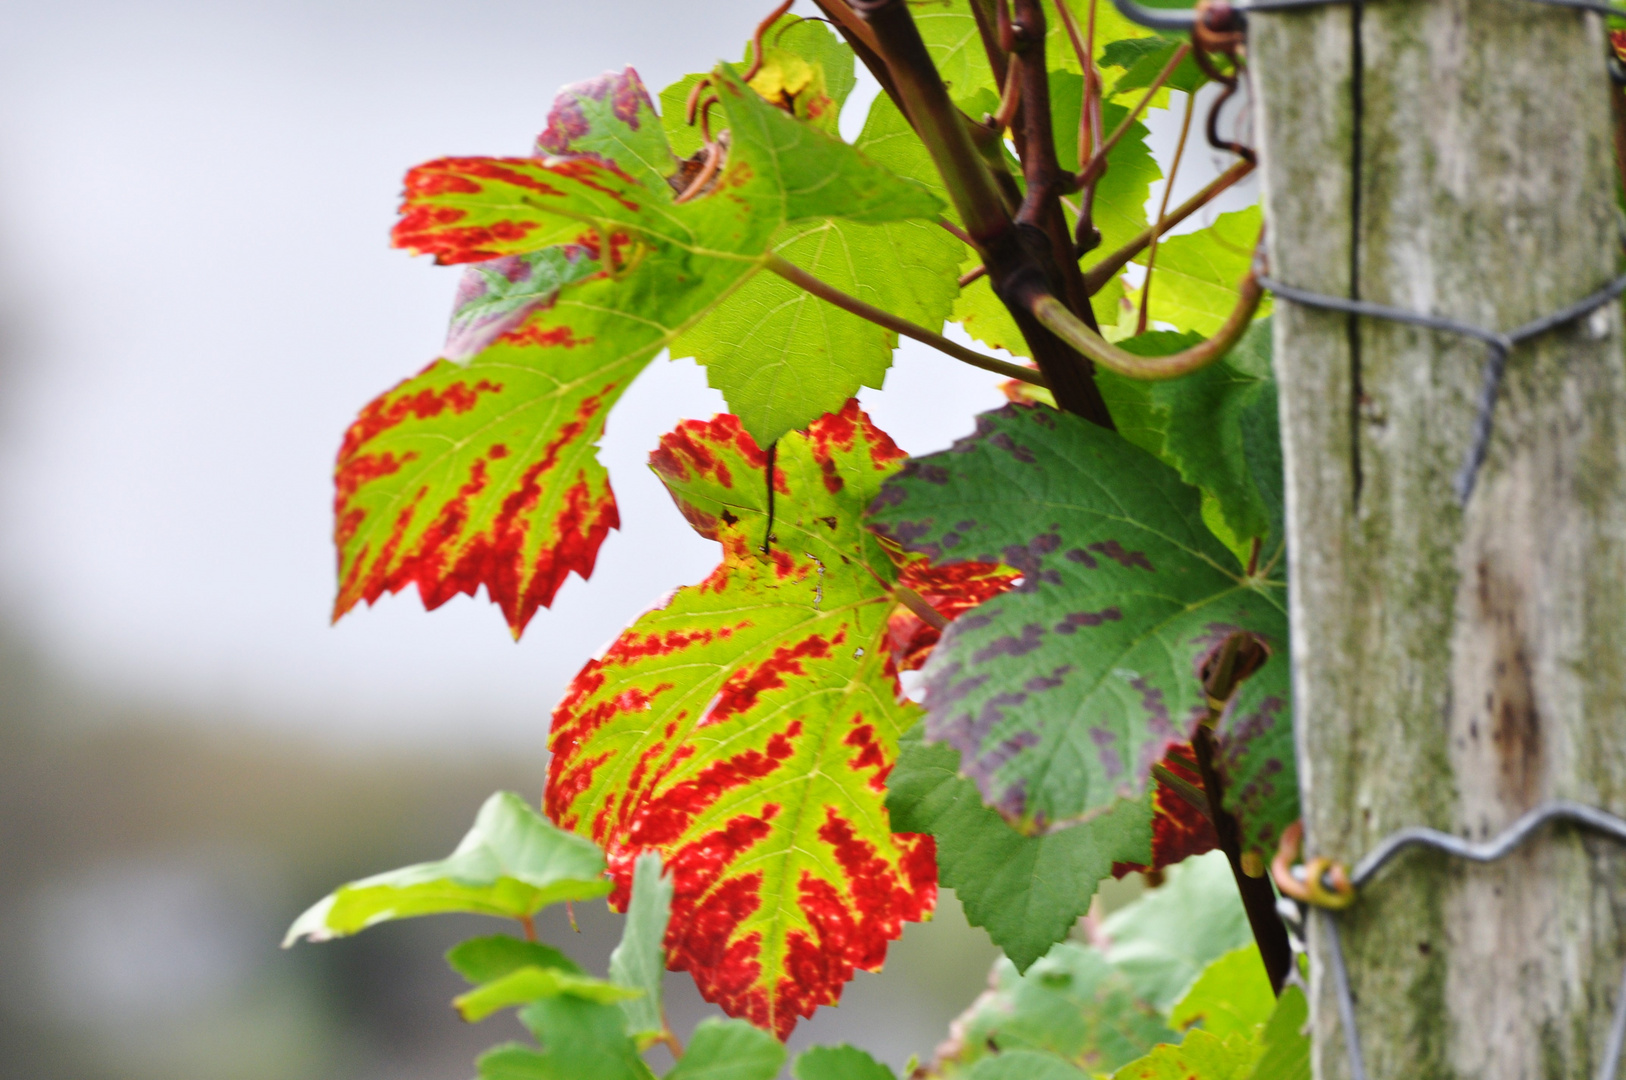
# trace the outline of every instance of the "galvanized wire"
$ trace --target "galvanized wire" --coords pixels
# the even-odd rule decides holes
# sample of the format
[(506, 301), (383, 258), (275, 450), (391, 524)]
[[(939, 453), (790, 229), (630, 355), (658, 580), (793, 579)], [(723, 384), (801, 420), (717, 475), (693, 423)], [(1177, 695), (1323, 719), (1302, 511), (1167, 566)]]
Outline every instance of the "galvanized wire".
[[(1429, 847), (1472, 862), (1489, 863), (1509, 855), (1542, 826), (1554, 821), (1566, 821), (1593, 830), (1626, 845), (1626, 820), (1598, 809), (1572, 801), (1553, 801), (1524, 814), (1494, 838), (1477, 843), (1434, 829), (1422, 827), (1405, 828), (1384, 839), (1355, 866), (1350, 883), (1358, 888), (1370, 882), (1379, 870), (1407, 847)], [(1329, 945), (1329, 965), (1353, 1080), (1368, 1080), (1355, 1017), (1355, 1003), (1334, 910), (1317, 908)], [(1626, 972), (1622, 975), (1597, 1080), (1617, 1080), (1619, 1063), (1626, 1040)]]
[[(1172, 9), (1152, 8), (1131, 0), (1113, 0), (1117, 10), (1133, 22), (1152, 29), (1183, 32), (1190, 31), (1197, 21), (1197, 9)], [(1353, 0), (1233, 0), (1229, 6), (1231, 11), (1244, 18), (1248, 14), (1300, 10), (1351, 2)], [(1529, 0), (1531, 2), (1592, 12), (1608, 17), (1626, 18), (1626, 9), (1600, 0)]]
[(1626, 289), (1625, 274), (1585, 298), (1507, 332), (1489, 330), (1455, 319), (1418, 313), (1371, 302), (1325, 295), (1300, 289), (1261, 275), (1259, 282), (1276, 295), (1303, 305), (1382, 319), (1475, 338), (1486, 343), (1489, 354), (1484, 368), (1470, 447), (1453, 485), (1461, 504), (1467, 504), (1489, 448), (1494, 411), (1509, 354), (1515, 346), (1586, 315), (1619, 297)]

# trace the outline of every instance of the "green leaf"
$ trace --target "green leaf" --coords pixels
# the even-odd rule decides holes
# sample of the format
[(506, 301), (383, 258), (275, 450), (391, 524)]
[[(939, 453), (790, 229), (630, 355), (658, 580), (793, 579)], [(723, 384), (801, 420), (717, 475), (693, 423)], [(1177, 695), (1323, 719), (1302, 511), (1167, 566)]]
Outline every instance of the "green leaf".
[[(1113, 98), (1149, 87), (1182, 43), (1177, 39), (1159, 36), (1150, 38), (1120, 40), (1107, 45), (1103, 61), (1104, 65), (1122, 67), (1126, 69), (1106, 94)], [(1209, 80), (1188, 54), (1164, 83), (1164, 88), (1193, 93)], [(1166, 102), (1168, 96), (1160, 91), (1160, 98), (1154, 98), (1154, 106)], [(1140, 95), (1135, 93), (1134, 100), (1138, 100)]]
[(622, 1008), (627, 1017), (629, 1032), (637, 1039), (657, 1037), (666, 1030), (662, 1000), (662, 984), (665, 968), (664, 940), (669, 919), (673, 888), (672, 881), (663, 877), (660, 856), (653, 851), (638, 857), (635, 863), (631, 892), (622, 939), (609, 958), (609, 977), (615, 983), (640, 990), (642, 996), (623, 1002)]
[(945, 452), (913, 460), (888, 484), (870, 513), (878, 532), (943, 566), (965, 561), (1005, 563), (1024, 574), (1023, 585), (984, 603), (949, 627), (926, 667), (927, 740), (947, 742), (961, 752), (961, 771), (975, 781), (985, 800), (1026, 831), (1039, 831), (1145, 796), (1150, 768), (1207, 713), (1206, 699), (1195, 673), (1207, 653), (1237, 630), (1251, 631), (1279, 650), (1287, 643), (1284, 580), (1251, 578), (1202, 522), (1199, 497), (1173, 470), (1114, 434), (1068, 414), (1041, 407), (1011, 405), (978, 418), (977, 433)]
[(1087, 1080), (1087, 1075), (1075, 1066), (1055, 1055), (1025, 1050), (1015, 1050), (979, 1060), (967, 1073), (968, 1080)]
[[(899, 335), (817, 298), (775, 274), (757, 274), (723, 302), (716, 312), (673, 344), (673, 356), (692, 355), (707, 368), (708, 384), (721, 391), (757, 444), (765, 446), (827, 412), (836, 411), (863, 386), (882, 387)], [(772, 240), (773, 251), (831, 285), (870, 304), (936, 331), (951, 311), (964, 244), (929, 220), (867, 225), (830, 217), (787, 225)], [(899, 136), (906, 135), (924, 158), (925, 149), (887, 98), (873, 108), (855, 148), (867, 154), (873, 145), (897, 151)], [(770, 49), (767, 55), (787, 65), (822, 72), (833, 36), (818, 22), (794, 24), (813, 28), (801, 37), (810, 47), (806, 58)], [(842, 43), (839, 48), (850, 80), (853, 61), (851, 51)], [(940, 186), (920, 185), (933, 200), (941, 194)], [(768, 70), (751, 83), (760, 92)]]
[(1224, 786), (1224, 806), (1239, 820), (1242, 851), (1256, 851), (1267, 864), (1277, 848), (1283, 830), (1301, 817), (1292, 716), (1291, 661), (1285, 647), (1241, 685), (1223, 715), (1218, 730), (1219, 753), (1216, 764)]
[(1189, 1033), (1180, 1045), (1158, 1045), (1146, 1056), (1119, 1069), (1113, 1076), (1113, 1080), (1247, 1080), (1260, 1054), (1260, 1044), (1239, 1034), (1223, 1040), (1199, 1028)]
[(554, 902), (589, 899), (607, 894), (611, 886), (600, 850), (593, 843), (554, 826), (516, 794), (504, 791), (491, 796), (481, 808), (473, 827), (448, 859), (414, 865), (344, 885), (301, 915), (286, 934), (284, 948), (303, 937), (316, 942), (348, 935), (382, 921), (448, 912), (468, 912), (517, 918), (527, 916)]
[(1259, 1026), (1268, 1022), (1278, 1002), (1263, 965), (1257, 944), (1250, 944), (1226, 953), (1208, 965), (1171, 1010), (1170, 1022), (1174, 1027), (1184, 1029), (1200, 1022), (1204, 1031), (1222, 1038), (1234, 1033), (1251, 1037)]
[[(1148, 312), (1151, 321), (1170, 323), (1182, 330), (1194, 331), (1206, 337), (1215, 333), (1235, 309), (1239, 294), (1237, 286), (1250, 268), (1262, 221), (1259, 205), (1222, 215), (1204, 230), (1163, 238), (1157, 249), (1151, 297)], [(1255, 318), (1262, 318), (1271, 312), (1271, 302), (1268, 296), (1260, 304)], [(1144, 265), (1148, 254), (1142, 252), (1134, 261)]]
[(924, 743), (919, 725), (899, 739), (899, 758), (888, 779), (887, 807), (895, 830), (932, 834), (936, 841), (940, 884), (953, 888), (971, 924), (983, 927), (1022, 972), (1065, 937), (1078, 918), (1087, 912), (1099, 881), (1111, 874), (1115, 862), (1147, 864), (1151, 861), (1151, 810), (1146, 800), (1128, 801), (1099, 818), (1042, 836), (1026, 836), (1012, 829), (998, 813), (984, 806), (973, 782), (958, 776), (959, 756), (952, 746)]
[(493, 935), (466, 940), (454, 947), (445, 955), (449, 965), (472, 985), (491, 982), (523, 967), (555, 968), (570, 974), (585, 974), (581, 968), (557, 949), (541, 943), (525, 941), (506, 935)]
[(519, 968), (454, 999), (453, 1004), (465, 1021), (476, 1022), (504, 1008), (527, 1004), (540, 999), (570, 996), (605, 1004), (620, 1002), (640, 996), (641, 991), (586, 976), (573, 974), (550, 967), (527, 966)]
[(1139, 994), (1161, 1011), (1168, 1011), (1205, 967), (1225, 953), (1252, 942), (1252, 936), (1228, 862), (1220, 852), (1211, 852), (1167, 869), (1164, 884), (1104, 919), (1101, 930), (1112, 942), (1106, 957), (1130, 978)]
[(664, 1080), (771, 1080), (778, 1075), (787, 1054), (783, 1045), (771, 1035), (741, 1020), (721, 1021), (708, 1017), (697, 1026), (684, 1054), (667, 1074)]
[(868, 224), (935, 215), (942, 203), (919, 185), (892, 176), (848, 145), (770, 106), (724, 68), (713, 75), (731, 135), (726, 161), (709, 191), (681, 204), (659, 170), (659, 122), (641, 84), (631, 72), (565, 89), (541, 144), (570, 151), (541, 158), (445, 158), (411, 171), (396, 243), (448, 263), (503, 258), (470, 271), (460, 291), (448, 353), (465, 363), (442, 360), (370, 403), (347, 433), (336, 470), (335, 538), (342, 559), (334, 615), (416, 584), (427, 608), (485, 587), (517, 635), (571, 574), (590, 575), (600, 543), (619, 520), (606, 473), (594, 456), (608, 410), (645, 365), (761, 268), (777, 232), (792, 219), (838, 215)]
[(623, 1016), (618, 1007), (568, 995), (538, 1000), (521, 1011), (520, 1018), (543, 1045), (541, 1051), (519, 1044), (507, 1044), (487, 1052), (478, 1059), (479, 1080), (653, 1080), (653, 1073), (643, 1061), (631, 1039), (622, 1031)]
[(1249, 1080), (1311, 1080), (1310, 1039), (1305, 1030), (1308, 1018), (1308, 1005), (1304, 994), (1299, 986), (1285, 987), (1265, 1028), (1262, 1038), (1264, 1050)]
[(1175, 1038), (1156, 1009), (1139, 995), (1130, 979), (1095, 949), (1070, 941), (1058, 944), (1022, 976), (1008, 960), (995, 965), (993, 989), (980, 998), (954, 1023), (960, 1044), (958, 1063), (970, 1064), (995, 1049), (1002, 1054), (1017, 1050), (1045, 1051), (1059, 1056), (1095, 1074), (1108, 1072), (1148, 1052), (1157, 1043)]
[(791, 1070), (796, 1080), (897, 1080), (891, 1067), (877, 1061), (867, 1052), (849, 1045), (843, 1044), (835, 1047), (820, 1046), (811, 1048), (797, 1057)]
[[(1108, 371), (1097, 377), (1123, 436), (1177, 469), (1185, 481), (1202, 490), (1217, 505), (1227, 535), (1241, 539), (1239, 556), (1246, 558), (1252, 538), (1262, 539), (1261, 566), (1278, 556), (1284, 545), (1282, 527), (1282, 469), (1275, 383), (1270, 370), (1270, 319), (1256, 322), (1227, 358), (1175, 380), (1152, 383), (1128, 379)], [(1156, 356), (1179, 351), (1198, 341), (1196, 335), (1153, 332), (1120, 343), (1120, 347), (1139, 355)]]
[(733, 416), (686, 422), (662, 440), (652, 462), (691, 525), (723, 545), (723, 561), (705, 583), (677, 590), (662, 607), (647, 613), (579, 673), (554, 713), (546, 807), (549, 817), (604, 844), (621, 889), (638, 853), (659, 850), (675, 886), (667, 946), (670, 967), (691, 972), (704, 997), (783, 1036), (819, 1005), (832, 1003), (855, 970), (877, 970), (905, 922), (927, 916), (936, 896), (930, 838), (892, 833), (884, 808), (884, 778), (895, 757), (897, 736), (918, 718), (919, 709), (898, 695), (887, 628), (899, 572), (881, 542), (863, 528), (861, 513), (902, 455), (851, 401), (845, 409), (779, 441), (773, 477), (777, 512), (767, 555), (767, 458)]

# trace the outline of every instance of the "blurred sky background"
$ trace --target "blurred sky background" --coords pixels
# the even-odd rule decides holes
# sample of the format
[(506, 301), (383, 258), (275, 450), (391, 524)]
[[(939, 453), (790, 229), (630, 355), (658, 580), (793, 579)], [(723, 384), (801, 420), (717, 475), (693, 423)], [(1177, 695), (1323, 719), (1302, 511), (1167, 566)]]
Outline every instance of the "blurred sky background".
[[(331, 625), (330, 467), (343, 430), (362, 404), (435, 357), (458, 273), (387, 247), (404, 169), (440, 155), (527, 153), (559, 85), (632, 63), (653, 91), (740, 49), (768, 2), (288, 2), (1, 2), (0, 15), (0, 867), (0, 1075), (81, 1080), (468, 1076), (476, 1050), (514, 1035), (495, 1021), (467, 1030), (444, 1005), (459, 986), (434, 957), (470, 926), (402, 924), (320, 949), (273, 950), (287, 919), (339, 880), (446, 853), (494, 787), (540, 794), (549, 707), (581, 664), (666, 590), (705, 576), (718, 551), (688, 528), (643, 462), (664, 430), (723, 408), (692, 361), (656, 361), (614, 410), (602, 451), (620, 501), (623, 528), (606, 542), (591, 586), (573, 579), (516, 645), (486, 599), (459, 598), (429, 616), (409, 592)], [(993, 951), (949, 900), (936, 924), (910, 929), (884, 976), (859, 976), (847, 1005), (801, 1027), (796, 1042), (853, 1039), (900, 1065), (912, 1050), (926, 1054), (981, 985)], [(911, 453), (940, 448), (971, 429), (971, 415), (1002, 402), (993, 377), (906, 342), (882, 394), (862, 395), (869, 411)], [(600, 971), (620, 919), (585, 915), (578, 957)], [(1193, 138), (1176, 201), (1213, 176), (1211, 154)], [(685, 977), (672, 980), (681, 1020), (702, 1014)], [(853, 134), (874, 88), (865, 80), (843, 120)], [(1176, 123), (1158, 113), (1153, 137), (1167, 161)]]

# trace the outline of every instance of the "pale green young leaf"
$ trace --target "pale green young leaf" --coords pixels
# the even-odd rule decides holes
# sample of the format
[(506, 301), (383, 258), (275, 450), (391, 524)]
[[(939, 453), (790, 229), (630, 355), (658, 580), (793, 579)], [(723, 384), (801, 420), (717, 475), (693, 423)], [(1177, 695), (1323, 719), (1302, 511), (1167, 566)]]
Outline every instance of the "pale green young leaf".
[(875, 1060), (867, 1051), (844, 1044), (838, 1046), (821, 1046), (811, 1048), (797, 1057), (791, 1068), (795, 1080), (897, 1080), (890, 1067)]
[(399, 869), (344, 885), (301, 915), (285, 936), (284, 947), (303, 937), (316, 942), (348, 935), (382, 921), (448, 912), (467, 912), (517, 918), (530, 915), (551, 903), (600, 897), (611, 891), (602, 853), (592, 842), (555, 826), (513, 792), (500, 792), (490, 797), (482, 807), (472, 828), (449, 858)]
[(1029, 1050), (1055, 1054), (1096, 1074), (1108, 1072), (1148, 1052), (1155, 1044), (1175, 1038), (1157, 1010), (1138, 993), (1130, 979), (1094, 948), (1064, 940), (1021, 976), (1009, 959), (995, 964), (992, 989), (980, 997), (955, 1023), (960, 1045), (955, 1059), (960, 1065), (970, 1064), (993, 1052)]
[(968, 1080), (1088, 1080), (1087, 1074), (1072, 1064), (1056, 1055), (1027, 1050), (1015, 1050), (980, 1059), (967, 1073)]
[(506, 935), (492, 935), (465, 940), (446, 953), (448, 964), (471, 985), (491, 982), (523, 967), (555, 968), (571, 974), (586, 974), (581, 968), (557, 949), (541, 943), (525, 941)]
[(1207, 965), (1227, 952), (1252, 942), (1252, 936), (1227, 859), (1220, 852), (1211, 852), (1168, 868), (1163, 885), (1104, 919), (1101, 930), (1112, 942), (1106, 957), (1130, 978), (1139, 993), (1160, 1010), (1169, 1010)]
[(1222, 1039), (1200, 1029), (1193, 1029), (1179, 1045), (1160, 1044), (1143, 1058), (1125, 1065), (1114, 1074), (1112, 1080), (1247, 1080), (1261, 1053), (1261, 1044), (1237, 1033)]
[(1257, 944), (1250, 944), (1223, 954), (1207, 966), (1170, 1011), (1171, 1026), (1182, 1029), (1201, 1023), (1203, 1030), (1221, 1038), (1237, 1033), (1252, 1038), (1259, 1027), (1268, 1021), (1278, 1002), (1265, 971)]
[(770, 1034), (742, 1020), (719, 1020), (708, 1017), (697, 1026), (684, 1054), (666, 1075), (664, 1080), (772, 1080), (779, 1072), (787, 1055), (783, 1044)]
[(1249, 1080), (1311, 1080), (1310, 1039), (1306, 1031), (1308, 1008), (1304, 992), (1297, 986), (1287, 986), (1283, 991), (1262, 1035), (1264, 1048)]
[(453, 1004), (465, 1021), (476, 1022), (502, 1009), (527, 1004), (541, 999), (569, 996), (604, 1004), (622, 1002), (640, 996), (640, 991), (595, 978), (574, 974), (551, 967), (526, 966), (514, 970), (455, 998)]
[(653, 1080), (654, 1074), (639, 1056), (636, 1047), (623, 1030), (623, 1016), (618, 1007), (568, 995), (536, 1000), (521, 1011), (520, 1018), (542, 1044), (540, 1050), (513, 1042), (482, 1054), (477, 1063), (479, 1080)]
[(930, 834), (935, 837), (940, 884), (954, 889), (970, 924), (983, 927), (1020, 972), (1025, 970), (1061, 940), (1088, 909), (1100, 880), (1110, 876), (1115, 861), (1145, 865), (1151, 862), (1151, 800), (1128, 801), (1091, 821), (1041, 836), (1028, 836), (1014, 830), (998, 813), (984, 806), (973, 782), (957, 775), (960, 754), (950, 745), (925, 743), (918, 724), (899, 740), (899, 759), (889, 775), (887, 805), (894, 830)]
[[(1169, 323), (1181, 330), (1194, 331), (1206, 337), (1216, 332), (1234, 310), (1239, 296), (1238, 285), (1252, 264), (1254, 249), (1261, 230), (1261, 209), (1257, 206), (1220, 215), (1211, 226), (1202, 230), (1163, 238), (1157, 249), (1148, 315), (1152, 323)], [(1271, 302), (1268, 296), (1260, 304), (1255, 316), (1260, 319), (1271, 312)], [(1144, 266), (1148, 256), (1143, 251), (1134, 261)]]
[(639, 990), (642, 995), (622, 1002), (630, 1032), (636, 1040), (659, 1036), (665, 1029), (662, 996), (662, 985), (665, 968), (664, 939), (669, 919), (673, 889), (670, 879), (662, 876), (662, 864), (658, 852), (648, 852), (637, 857), (621, 941), (610, 955), (609, 976), (614, 983)]

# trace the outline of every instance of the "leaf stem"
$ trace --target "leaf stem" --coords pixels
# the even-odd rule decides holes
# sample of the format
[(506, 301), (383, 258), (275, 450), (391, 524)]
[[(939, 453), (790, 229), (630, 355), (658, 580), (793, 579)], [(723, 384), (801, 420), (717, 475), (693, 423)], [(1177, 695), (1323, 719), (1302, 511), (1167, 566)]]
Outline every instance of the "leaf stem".
[(894, 597), (924, 622), (940, 632), (947, 628), (949, 621), (926, 601), (918, 592), (902, 584), (893, 586)]
[(767, 256), (765, 267), (813, 295), (855, 315), (907, 337), (919, 341), (969, 365), (1035, 385), (1048, 386), (1044, 376), (1030, 368), (1005, 361), (969, 349), (923, 327), (871, 305), (832, 286), (777, 255)]
[(1279, 995), (1292, 969), (1292, 953), (1285, 927), (1275, 909), (1275, 892), (1268, 877), (1252, 877), (1244, 871), (1241, 859), (1240, 828), (1236, 818), (1225, 809), (1223, 803), (1223, 783), (1215, 766), (1216, 749), (1213, 732), (1202, 725), (1193, 736), (1192, 744), (1209, 806), (1209, 812), (1220, 847), (1230, 863), (1243, 905), (1274, 992)]
[(1173, 73), (1175, 69), (1190, 51), (1190, 43), (1182, 42), (1135, 106), (1103, 142), (1080, 174), (1080, 182), (1092, 181), (1105, 171), (1107, 156), (1144, 111), (1153, 97)]
[(1099, 291), (1129, 262), (1150, 244), (1153, 238), (1167, 232), (1252, 172), (1256, 166), (1252, 163), (1244, 160), (1236, 163), (1165, 217), (1158, 225), (1150, 226), (1118, 250), (1104, 257), (1085, 272), (1086, 287), (1092, 296)]
[(520, 915), (517, 920), (520, 922), (525, 939), (530, 942), (535, 942), (537, 938), (533, 917), (530, 915)]
[(1110, 343), (1076, 317), (1055, 296), (1037, 292), (1029, 295), (1028, 302), (1034, 317), (1059, 337), (1091, 359), (1126, 377), (1146, 381), (1159, 381), (1176, 378), (1201, 368), (1221, 358), (1232, 348), (1249, 326), (1263, 294), (1255, 272), (1251, 267), (1240, 283), (1238, 303), (1214, 337), (1177, 353), (1159, 357), (1144, 357), (1129, 353)]
[(1185, 150), (1194, 112), (1194, 95), (1187, 93), (1183, 118), (1174, 156), (1162, 195), (1153, 235), (1147, 252), (1146, 275), (1142, 285), (1140, 305), (1137, 321), (1136, 334), (1146, 333), (1158, 242), (1163, 230), (1169, 202)]

